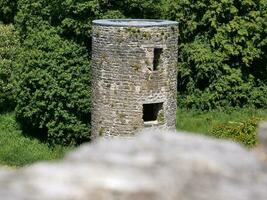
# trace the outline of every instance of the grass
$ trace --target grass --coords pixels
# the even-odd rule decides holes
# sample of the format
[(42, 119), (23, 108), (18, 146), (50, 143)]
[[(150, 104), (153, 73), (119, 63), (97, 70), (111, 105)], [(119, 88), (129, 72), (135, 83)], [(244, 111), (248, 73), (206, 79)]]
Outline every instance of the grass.
[(178, 110), (177, 115), (177, 129), (179, 130), (197, 133), (212, 136), (219, 138), (230, 139), (243, 144), (248, 147), (254, 147), (257, 143), (257, 138), (256, 133), (257, 123), (262, 120), (267, 120), (267, 110), (261, 109), (248, 108), (230, 109), (230, 108), (223, 111), (216, 110), (203, 112), (204, 111), (182, 109)]
[(231, 123), (238, 122), (242, 122), (248, 120), (252, 118), (260, 118), (264, 120), (267, 120), (267, 110), (261, 109), (245, 108), (241, 108), (243, 109), (227, 109), (223, 111), (216, 110), (212, 111), (207, 111), (205, 112), (197, 110), (193, 110), (179, 109), (177, 112), (177, 121), (176, 125), (178, 130), (182, 130), (199, 133), (205, 134), (209, 135), (210, 132), (213, 128), (215, 126), (222, 123), (233, 122)]
[(16, 123), (14, 114), (12, 113), (0, 114), (0, 165), (5, 165), (13, 167), (19, 167), (31, 164), (37, 161), (46, 160), (51, 160), (58, 159), (62, 158), (65, 153), (69, 150), (69, 148), (58, 146), (54, 148), (49, 148), (49, 146), (40, 142), (36, 139), (25, 137), (22, 133), (18, 124)]
[[(229, 138), (243, 144), (248, 147), (253, 147), (256, 143), (256, 125), (255, 121), (263, 120), (267, 120), (267, 110), (254, 109), (250, 108), (244, 109), (227, 109), (223, 111), (217, 111), (219, 110), (205, 112), (194, 110), (179, 109), (177, 113), (177, 129), (180, 130), (192, 132), (223, 138)], [(65, 153), (71, 149), (66, 147), (58, 146), (54, 148), (49, 147), (48, 145), (40, 142), (36, 139), (30, 138), (23, 135), (21, 130), (15, 119), (14, 113), (8, 113), (4, 114), (0, 114), (0, 165), (4, 165), (14, 167), (19, 167), (31, 164), (37, 161), (58, 159), (62, 158)]]

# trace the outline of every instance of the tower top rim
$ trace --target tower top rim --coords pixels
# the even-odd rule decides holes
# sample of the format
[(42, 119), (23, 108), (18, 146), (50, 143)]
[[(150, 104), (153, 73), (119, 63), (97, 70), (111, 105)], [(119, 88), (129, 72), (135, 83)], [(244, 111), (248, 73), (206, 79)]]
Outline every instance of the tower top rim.
[(155, 19), (102, 19), (98, 20), (94, 20), (93, 22), (93, 25), (100, 26), (110, 26), (129, 27), (154, 27), (169, 26), (174, 25), (174, 26), (178, 25), (178, 22), (174, 21), (165, 20)]

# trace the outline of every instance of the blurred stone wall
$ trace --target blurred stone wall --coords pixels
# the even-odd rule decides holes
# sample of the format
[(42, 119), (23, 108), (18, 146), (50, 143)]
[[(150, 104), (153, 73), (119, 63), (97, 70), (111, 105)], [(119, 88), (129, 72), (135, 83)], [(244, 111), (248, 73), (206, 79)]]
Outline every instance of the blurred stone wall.
[[(249, 151), (237, 144), (227, 141), (212, 139), (186, 133), (150, 129), (135, 137), (129, 138), (102, 139), (91, 144), (85, 144), (78, 149), (66, 156), (64, 160), (56, 162), (46, 162), (40, 163), (14, 171), (4, 169), (0, 170), (0, 200), (7, 200), (267, 200), (267, 167), (261, 154)], [(266, 125), (261, 125), (260, 134), (262, 138), (266, 134)]]

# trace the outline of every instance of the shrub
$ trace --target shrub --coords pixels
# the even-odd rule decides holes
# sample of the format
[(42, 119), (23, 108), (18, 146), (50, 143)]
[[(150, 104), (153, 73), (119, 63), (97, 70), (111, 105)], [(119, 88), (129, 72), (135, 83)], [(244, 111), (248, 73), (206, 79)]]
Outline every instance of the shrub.
[(27, 35), (29, 30), (35, 27), (37, 27), (40, 22), (45, 22), (54, 27), (56, 27), (61, 36), (75, 41), (89, 48), (91, 47), (89, 46), (91, 36), (92, 20), (104, 18), (158, 18), (161, 14), (161, 0), (148, 1), (146, 0), (127, 0), (123, 1), (107, 0), (76, 1), (62, 0), (50, 0), (49, 2), (45, 0), (20, 0), (18, 3), (18, 13), (16, 17), (16, 25), (21, 35), (23, 36)]
[(266, 0), (211, 0), (213, 1), (202, 0), (193, 2), (189, 0), (165, 0), (165, 16), (170, 19), (180, 21), (180, 48), (179, 61), (180, 61), (178, 78), (179, 90), (181, 100), (179, 103), (187, 107), (199, 108), (204, 110), (228, 106), (236, 106), (253, 105), (259, 107), (267, 107), (266, 101), (267, 97), (266, 91), (267, 85), (267, 56), (267, 39), (266, 35), (267, 25), (267, 9)]
[(109, 5), (109, 8), (116, 9), (120, 10), (123, 14), (129, 18), (153, 18), (151, 19), (159, 18), (161, 17), (162, 7), (162, 0), (155, 0), (151, 1), (143, 0), (134, 0), (114, 1), (110, 1), (112, 2), (111, 4), (107, 4), (105, 0), (101, 0), (107, 5)]
[(19, 42), (17, 34), (14, 30), (14, 27), (10, 25), (0, 25), (0, 111), (1, 111), (14, 108), (14, 86), (13, 79), (12, 79), (15, 68), (15, 58), (18, 52), (19, 46)]
[(55, 29), (49, 26), (42, 26), (37, 30), (33, 31), (25, 40), (21, 51), (18, 58), (17, 91), (17, 98), (16, 115), (20, 122), (27, 126), (32, 126), (33, 129), (41, 129), (50, 144), (54, 144), (75, 145), (85, 141), (89, 140), (90, 134), (90, 65), (86, 50), (78, 45), (74, 43), (61, 38)]
[(11, 23), (14, 21), (14, 17), (17, 11), (17, 0), (0, 0), (0, 23), (1, 21), (6, 24)]
[(231, 122), (220, 124), (214, 127), (213, 128), (211, 132), (213, 136), (218, 137), (216, 138), (230, 139), (236, 142), (238, 142), (250, 148), (255, 147), (258, 142), (257, 138), (256, 129), (257, 125), (260, 120), (261, 119), (255, 118), (250, 118), (252, 119), (242, 122)]
[(58, 159), (62, 158), (65, 153), (72, 149), (61, 146), (57, 146), (51, 149), (47, 144), (40, 143), (38, 140), (26, 137), (24, 137), (20, 129), (19, 124), (15, 120), (14, 113), (7, 113), (5, 114), (1, 114), (0, 117), (0, 165), (4, 164), (5, 165), (20, 167), (39, 161), (46, 160)]

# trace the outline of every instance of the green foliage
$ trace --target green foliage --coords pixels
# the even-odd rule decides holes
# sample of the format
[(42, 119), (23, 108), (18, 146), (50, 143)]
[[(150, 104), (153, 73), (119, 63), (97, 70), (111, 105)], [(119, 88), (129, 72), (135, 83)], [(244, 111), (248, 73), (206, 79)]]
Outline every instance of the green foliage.
[(267, 109), (243, 108), (234, 109), (232, 108), (224, 108), (224, 110), (218, 110), (206, 111), (204, 112), (199, 110), (187, 109), (179, 109), (177, 113), (177, 121), (176, 126), (178, 130), (181, 130), (198, 133), (214, 137), (232, 140), (240, 143), (250, 148), (255, 146), (258, 142), (256, 136), (256, 127), (259, 120), (267, 120)]
[(15, 68), (15, 58), (18, 52), (19, 46), (19, 41), (18, 36), (14, 29), (15, 28), (11, 25), (0, 25), (0, 112), (4, 110), (12, 109), (14, 106), (14, 89), (13, 76)]
[(259, 107), (267, 107), (267, 93), (265, 92), (267, 87), (267, 66), (266, 61), (267, 37), (267, 11), (266, 0), (211, 0), (213, 1), (202, 0), (193, 2), (189, 0), (165, 0), (165, 17), (175, 20), (180, 21), (180, 53), (179, 58), (180, 62), (178, 78), (179, 90), (181, 97), (180, 105), (187, 107), (199, 108), (203, 110), (228, 106), (236, 106), (253, 105)]
[[(267, 51), (267, 0), (201, 0), (197, 1), (183, 0), (127, 0), (123, 1), (109, 0), (22, 0), (16, 1), (0, 0), (0, 19), (7, 23), (12, 22), (15, 14), (15, 27), (19, 33), (23, 48), (15, 61), (15, 48), (1, 48), (0, 53), (10, 51), (9, 56), (0, 62), (0, 75), (0, 107), (7, 107), (5, 102), (12, 102), (14, 87), (16, 91), (17, 101), (16, 115), (25, 126), (32, 126), (33, 130), (42, 129), (39, 134), (43, 133), (50, 143), (77, 144), (89, 138), (90, 95), (89, 56), (91, 52), (91, 38), (92, 20), (104, 18), (164, 18), (180, 21), (180, 40), (178, 85), (179, 95), (179, 107), (195, 108), (205, 110), (231, 106), (240, 107), (250, 105), (259, 108), (267, 108)], [(15, 82), (13, 82), (13, 76), (14, 60), (17, 64), (17, 69)], [(0, 39), (0, 46), (5, 43), (6, 39)], [(10, 65), (4, 64), (9, 60)], [(16, 82), (16, 88), (12, 85)], [(1, 30), (0, 37), (3, 35)]]
[(76, 145), (84, 141), (88, 141), (90, 136), (90, 64), (87, 57), (86, 49), (74, 43), (61, 38), (54, 29), (48, 26), (41, 26), (30, 34), (23, 43), (23, 47), (18, 58), (17, 90), (17, 99), (16, 114), (18, 119), (26, 126), (32, 126), (35, 130), (39, 128), (43, 130), (49, 143), (54, 144)]
[(40, 143), (38, 140), (29, 138), (23, 136), (19, 126), (15, 119), (15, 115), (12, 113), (8, 113), (0, 115), (0, 163), (2, 165), (6, 165), (18, 167), (25, 166), (37, 161), (44, 160), (60, 159), (70, 149), (59, 146), (57, 146), (52, 149), (48, 147), (48, 145)]
[(236, 142), (238, 142), (244, 145), (249, 148), (254, 147), (258, 144), (258, 141), (256, 131), (257, 125), (260, 120), (261, 119), (255, 118), (250, 119), (250, 120), (242, 122), (229, 122), (224, 124), (220, 124), (214, 127), (212, 131), (213, 136), (218, 137), (216, 138), (230, 139)]
[(0, 0), (0, 23), (1, 21), (6, 24), (11, 23), (14, 21), (14, 17), (17, 11), (17, 0)]
[(91, 37), (92, 21), (95, 19), (110, 18), (152, 18), (159, 17), (161, 13), (161, 0), (152, 1), (142, 0), (129, 0), (125, 1), (105, 0), (89, 0), (91, 1), (81, 0), (76, 1), (70, 0), (53, 0), (49, 1), (43, 0), (20, 0), (18, 6), (19, 10), (16, 19), (16, 25), (21, 35), (25, 37), (31, 29), (40, 25), (40, 24), (47, 23), (52, 26), (57, 28), (58, 32), (62, 36), (75, 41), (89, 48), (90, 48), (90, 41)]
[[(121, 10), (120, 11), (124, 14), (123, 15), (129, 18), (159, 18), (161, 17), (162, 7), (162, 1), (160, 0), (127, 0), (121, 1), (111, 0), (108, 5), (109, 5), (108, 8)], [(106, 2), (108, 1), (102, 0), (102, 2)]]
[[(90, 55), (91, 32), (92, 26), (92, 20), (103, 18), (123, 18), (127, 17), (146, 18), (151, 18), (158, 17), (161, 13), (161, 0), (152, 1), (138, 0), (117, 1), (111, 0), (90, 0), (92, 1), (80, 0), (76, 1), (70, 0), (53, 0), (49, 1), (43, 0), (18, 0), (18, 12), (15, 18), (15, 25), (20, 34), (22, 40), (25, 40), (24, 44), (24, 48), (17, 60), (20, 71), (18, 74), (17, 85), (18, 89), (16, 115), (25, 126), (33, 126), (33, 131), (40, 127), (44, 133), (48, 132), (48, 135), (42, 136), (41, 138), (47, 137), (51, 143), (70, 144), (78, 144), (89, 139), (90, 103), (90, 82), (88, 58), (85, 55), (84, 47)], [(36, 27), (46, 27), (42, 30), (36, 32)]]

